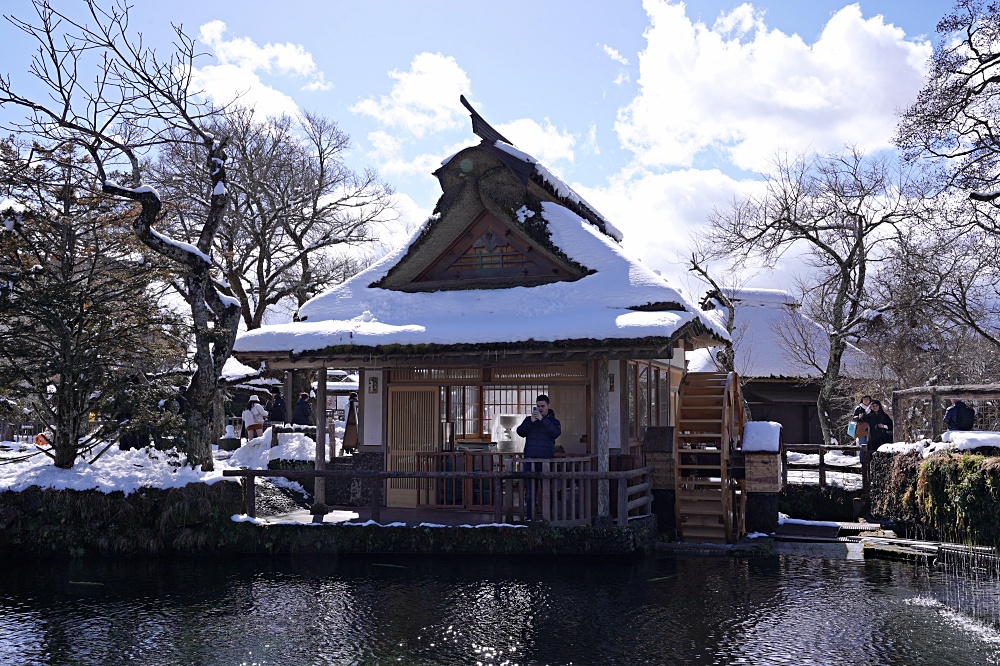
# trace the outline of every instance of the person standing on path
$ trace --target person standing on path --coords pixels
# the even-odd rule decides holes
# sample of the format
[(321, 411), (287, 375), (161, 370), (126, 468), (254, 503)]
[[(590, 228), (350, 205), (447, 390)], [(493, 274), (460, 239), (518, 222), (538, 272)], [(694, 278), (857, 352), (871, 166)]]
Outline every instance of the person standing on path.
[(251, 395), (245, 408), (242, 413), (242, 417), (248, 441), (260, 437), (263, 433), (263, 425), (268, 415), (260, 403), (257, 395)]
[(299, 394), (299, 398), (293, 407), (292, 420), (292, 424), (297, 425), (313, 425), (313, 417), (312, 408), (309, 402), (309, 394), (304, 392)]

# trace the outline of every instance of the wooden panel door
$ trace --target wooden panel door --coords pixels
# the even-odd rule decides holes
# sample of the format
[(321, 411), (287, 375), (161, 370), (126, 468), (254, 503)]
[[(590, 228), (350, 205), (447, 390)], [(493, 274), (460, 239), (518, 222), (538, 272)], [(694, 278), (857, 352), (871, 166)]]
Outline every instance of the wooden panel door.
[[(420, 452), (430, 452), (439, 450), (440, 428), (439, 387), (389, 387), (388, 398), (388, 426), (387, 437), (388, 451), (387, 470), (392, 471), (414, 471), (418, 469), (416, 454)], [(417, 507), (417, 479), (388, 479), (387, 484), (386, 504), (390, 507)], [(433, 496), (433, 483), (430, 490)]]

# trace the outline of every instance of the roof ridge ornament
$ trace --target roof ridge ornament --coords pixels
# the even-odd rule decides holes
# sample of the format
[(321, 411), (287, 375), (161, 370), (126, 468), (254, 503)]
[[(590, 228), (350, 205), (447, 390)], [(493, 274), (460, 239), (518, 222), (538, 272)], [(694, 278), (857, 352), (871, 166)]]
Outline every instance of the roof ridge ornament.
[(464, 95), (460, 95), (460, 101), (465, 108), (470, 112), (472, 123), (472, 130), (474, 134), (480, 137), (487, 142), (494, 143), (498, 140), (513, 146), (512, 142), (501, 134), (484, 119), (471, 105), (467, 100)]

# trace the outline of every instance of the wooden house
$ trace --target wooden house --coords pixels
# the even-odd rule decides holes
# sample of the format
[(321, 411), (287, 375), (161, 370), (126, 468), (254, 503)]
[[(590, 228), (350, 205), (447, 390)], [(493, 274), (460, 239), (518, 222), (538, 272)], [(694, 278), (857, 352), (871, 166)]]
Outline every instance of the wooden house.
[[(621, 244), (623, 235), (587, 202), (535, 159), (517, 149), (469, 107), (479, 144), (459, 151), (434, 172), (442, 191), (433, 214), (403, 248), (300, 308), (297, 322), (263, 327), (240, 335), (234, 351), (242, 361), (281, 369), (359, 367), (360, 456), (385, 470), (494, 469), (519, 455), (509, 429), (532, 410), (537, 394), (547, 394), (562, 426), (558, 456), (549, 470), (608, 470), (620, 465), (642, 465), (642, 444), (649, 428), (676, 426), (685, 352), (721, 343), (727, 334), (658, 274), (628, 254)], [(491, 502), (488, 490), (466, 484), (462, 491), (441, 481), (435, 487), (413, 479), (389, 479), (385, 496), (386, 506), (432, 505), (475, 509)], [(606, 511), (610, 501), (607, 483), (578, 485), (576, 501)]]
[[(783, 441), (787, 444), (824, 444), (816, 407), (822, 374), (818, 365), (825, 366), (828, 347), (824, 332), (820, 326), (801, 314), (799, 302), (785, 290), (743, 288), (726, 294), (735, 307), (735, 326), (732, 337), (735, 354), (735, 369), (743, 381), (742, 392), (754, 420), (781, 423)], [(874, 360), (852, 344), (846, 351), (843, 360), (844, 376), (859, 378), (874, 367)], [(716, 356), (721, 348), (694, 350), (688, 354), (688, 370), (695, 373), (719, 371), (720, 365)], [(702, 301), (702, 308), (710, 314), (720, 314), (720, 306), (710, 292)], [(847, 412), (834, 413), (834, 424), (846, 424)]]

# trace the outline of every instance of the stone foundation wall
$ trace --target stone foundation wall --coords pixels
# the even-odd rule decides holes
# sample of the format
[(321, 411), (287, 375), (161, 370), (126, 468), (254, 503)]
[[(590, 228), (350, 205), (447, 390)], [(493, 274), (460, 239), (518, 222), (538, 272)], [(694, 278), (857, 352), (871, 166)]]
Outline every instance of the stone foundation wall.
[(10, 561), (17, 557), (149, 556), (183, 554), (209, 555), (322, 553), (327, 554), (405, 553), (422, 554), (616, 555), (649, 553), (658, 536), (653, 520), (633, 521), (628, 527), (501, 527), (459, 528), (263, 525), (232, 521), (230, 516), (242, 512), (242, 487), (227, 480), (213, 485), (195, 484), (172, 490), (146, 490), (131, 494), (30, 489), (22, 493), (0, 492), (0, 561)]
[[(327, 478), (326, 483), (326, 504), (332, 506), (358, 507), (370, 506), (372, 486), (370, 480), (355, 478)], [(384, 457), (382, 453), (357, 453), (350, 456), (339, 457), (328, 463), (326, 468), (330, 470), (384, 470)], [(314, 470), (314, 462), (307, 461), (271, 460), (268, 465), (268, 469), (277, 471), (284, 470)], [(302, 485), (308, 494), (313, 494), (315, 478), (293, 478), (292, 480)], [(380, 487), (385, 486), (382, 481)]]
[(745, 529), (748, 534), (756, 532), (769, 534), (778, 530), (779, 493), (773, 492), (748, 492), (746, 499)]
[(62, 491), (44, 490), (34, 487), (21, 492), (0, 492), (0, 555), (9, 556), (23, 555), (73, 557), (91, 554), (132, 556), (215, 551), (227, 543), (227, 536), (233, 525), (231, 515), (242, 513), (243, 491), (241, 483), (221, 481), (211, 485), (192, 484), (176, 489), (146, 489), (131, 494), (68, 490)]

